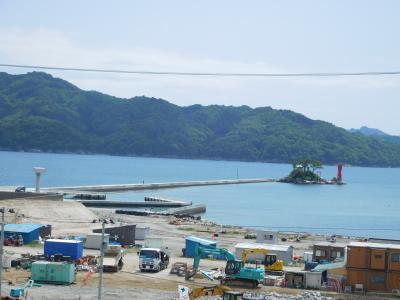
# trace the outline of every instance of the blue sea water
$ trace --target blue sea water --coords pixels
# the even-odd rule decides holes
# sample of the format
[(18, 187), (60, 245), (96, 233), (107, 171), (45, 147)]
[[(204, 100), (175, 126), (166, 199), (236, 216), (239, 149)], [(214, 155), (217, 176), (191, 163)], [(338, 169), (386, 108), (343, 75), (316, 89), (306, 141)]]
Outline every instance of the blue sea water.
[[(393, 238), (400, 239), (400, 168), (376, 168), (344, 167), (343, 174), (346, 185), (340, 186), (318, 185), (297, 185), (277, 183), (268, 183), (216, 186), (182, 188), (153, 191), (144, 191), (108, 194), (108, 199), (127, 200), (143, 200), (144, 196), (161, 196), (191, 201), (195, 203), (203, 203), (207, 205), (207, 213), (203, 216), (210, 220), (225, 224), (231, 224), (259, 228), (268, 228), (287, 231), (300, 231), (329, 234), (339, 234), (355, 236)], [(264, 177), (281, 178), (290, 172), (292, 165), (260, 163), (131, 157), (96, 155), (52, 154), (38, 153), (0, 152), (0, 185), (24, 185), (28, 187), (34, 187), (34, 174), (32, 170), (34, 166), (46, 167), (47, 171), (42, 177), (42, 186), (61, 186), (76, 185), (162, 182), (215, 179), (254, 178)], [(328, 166), (322, 170), (322, 176), (329, 179), (336, 175), (336, 167)]]

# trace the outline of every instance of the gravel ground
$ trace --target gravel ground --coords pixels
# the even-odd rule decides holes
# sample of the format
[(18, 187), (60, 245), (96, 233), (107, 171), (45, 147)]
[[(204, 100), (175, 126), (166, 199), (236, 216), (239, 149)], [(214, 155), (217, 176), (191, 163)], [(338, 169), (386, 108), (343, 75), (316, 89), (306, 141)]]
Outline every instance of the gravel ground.
[[(60, 286), (44, 285), (46, 286), (32, 288), (27, 291), (27, 299), (32, 300), (91, 300), (97, 299), (98, 291), (96, 288), (92, 288), (68, 286)], [(126, 299), (149, 299), (172, 300), (176, 299), (176, 295), (175, 292), (162, 291), (160, 290), (139, 288), (137, 289), (105, 289), (102, 295), (103, 300)], [(3, 292), (9, 294), (9, 287), (6, 287)]]
[[(99, 227), (99, 223), (91, 224), (92, 219), (105, 218), (111, 218), (118, 224), (135, 224), (149, 227), (151, 236), (163, 239), (171, 254), (170, 262), (185, 262), (189, 265), (193, 265), (193, 259), (181, 257), (185, 236), (190, 235), (209, 237), (215, 232), (219, 233), (217, 240), (219, 246), (234, 250), (234, 245), (239, 242), (254, 242), (254, 240), (245, 240), (244, 236), (247, 230), (238, 228), (213, 224), (209, 222), (180, 222), (175, 225), (170, 224), (171, 218), (116, 215), (112, 209), (88, 209), (80, 204), (72, 201), (65, 202), (40, 200), (40, 201), (13, 200), (11, 201), (0, 201), (0, 205), (16, 208), (18, 215), (25, 215), (15, 220), (13, 215), (8, 216), (8, 221), (26, 223), (44, 223), (53, 225), (53, 236), (78, 235), (84, 235)], [(206, 280), (198, 279), (188, 282), (184, 278), (169, 274), (169, 269), (158, 273), (142, 273), (138, 271), (138, 260), (137, 249), (128, 249), (126, 253), (122, 272), (114, 273), (105, 273), (104, 278), (104, 299), (176, 299), (177, 285), (182, 284), (190, 287), (214, 284)], [(78, 272), (75, 284), (70, 286), (47, 285), (33, 288), (28, 290), (28, 299), (97, 299), (98, 273), (93, 274), (86, 286), (83, 281), (86, 272)], [(260, 299), (312, 299), (321, 300), (326, 298), (320, 298), (313, 294), (308, 298), (304, 296), (298, 296), (299, 290), (264, 287), (260, 287), (259, 292), (264, 292), (266, 297)], [(296, 235), (285, 234), (287, 241), (281, 244), (290, 244), (294, 246), (296, 255), (301, 255), (305, 250), (309, 250), (316, 241), (325, 240), (325, 237), (305, 235), (300, 242), (294, 242)], [(4, 280), (10, 281), (15, 286), (23, 285), (28, 280), (29, 272), (12, 268), (4, 272)], [(43, 246), (39, 245), (35, 247), (28, 246), (18, 247), (6, 247), (6, 251), (12, 253), (16, 257), (23, 253), (43, 253)], [(225, 261), (201, 260), (201, 268), (208, 269), (225, 267)], [(99, 255), (99, 251), (85, 249), (83, 254)], [(10, 286), (4, 286), (3, 294), (9, 294)], [(347, 238), (337, 241), (349, 241)]]

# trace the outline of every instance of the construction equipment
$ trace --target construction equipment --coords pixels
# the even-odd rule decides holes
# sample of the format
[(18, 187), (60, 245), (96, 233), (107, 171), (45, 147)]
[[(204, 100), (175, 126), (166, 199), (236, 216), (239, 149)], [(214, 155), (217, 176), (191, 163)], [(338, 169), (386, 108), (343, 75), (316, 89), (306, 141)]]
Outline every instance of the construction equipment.
[(158, 248), (142, 248), (139, 253), (139, 267), (142, 272), (147, 270), (156, 271), (158, 272), (163, 270), (167, 268), (169, 263), (169, 257), (165, 252)]
[(284, 265), (282, 260), (277, 260), (277, 258), (276, 254), (269, 254), (269, 250), (262, 248), (251, 248), (247, 249), (244, 249), (242, 253), (242, 259), (243, 263), (247, 263), (247, 256), (250, 254), (261, 254), (265, 255), (263, 262), (264, 267), (266, 272), (272, 271), (275, 272), (282, 272), (283, 270), (283, 265)]
[(220, 296), (222, 300), (242, 300), (243, 298), (243, 293), (238, 291), (234, 291), (229, 288), (229, 287), (222, 285), (215, 285), (217, 286), (203, 287), (195, 288), (194, 290), (189, 293), (189, 300), (194, 300), (199, 299), (201, 296), (203, 300), (205, 298), (203, 297), (214, 296)]
[(7, 246), (23, 246), (23, 244), (24, 244), (22, 235), (11, 235), (13, 236), (9, 236), (4, 239), (4, 245)]
[(221, 281), (221, 285), (232, 285), (243, 286), (252, 288), (256, 288), (260, 281), (264, 281), (265, 273), (264, 267), (248, 267), (244, 266), (243, 262), (236, 259), (236, 256), (225, 248), (220, 248), (208, 247), (197, 244), (195, 248), (193, 268), (190, 272), (189, 269), (186, 273), (185, 278), (187, 280), (192, 277), (197, 273), (199, 269), (199, 265), (201, 257), (210, 256), (216, 258), (220, 258), (222, 257), (227, 260), (225, 271), (225, 277)]
[(199, 297), (206, 296), (223, 296), (224, 292), (232, 290), (229, 287), (221, 285), (216, 285), (214, 286), (205, 287), (200, 287), (196, 288), (189, 293), (189, 299), (192, 300), (198, 299)]
[(185, 276), (186, 272), (188, 268), (187, 263), (181, 262), (176, 262), (174, 263), (173, 263), (170, 270), (170, 274), (175, 274), (179, 276)]
[(123, 265), (123, 259), (124, 253), (120, 245), (108, 245), (108, 247), (106, 250), (104, 254), (103, 263), (103, 271), (106, 272), (117, 272), (122, 269)]

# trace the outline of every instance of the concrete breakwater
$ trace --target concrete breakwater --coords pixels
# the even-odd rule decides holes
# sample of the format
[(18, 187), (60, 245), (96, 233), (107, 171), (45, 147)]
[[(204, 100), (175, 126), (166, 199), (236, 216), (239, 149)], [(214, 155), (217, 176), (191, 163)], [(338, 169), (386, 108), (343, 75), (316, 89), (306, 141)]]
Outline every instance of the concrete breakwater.
[(172, 201), (168, 202), (150, 201), (124, 201), (102, 200), (76, 200), (81, 203), (87, 207), (95, 207), (102, 208), (100, 207), (109, 208), (165, 208), (175, 208), (187, 206), (191, 206), (191, 203), (178, 202)]
[(136, 215), (141, 216), (155, 215), (159, 215), (170, 216), (168, 215), (177, 216), (192, 216), (204, 213), (206, 212), (206, 205), (202, 204), (195, 204), (197, 205), (193, 205), (175, 208), (171, 208), (161, 211), (148, 211), (130, 210), (116, 209), (115, 213), (118, 214)]
[(268, 178), (256, 178), (254, 179), (240, 179), (218, 180), (195, 181), (177, 182), (158, 183), (128, 184), (98, 185), (84, 186), (55, 187), (47, 188), (42, 188), (42, 191), (52, 192), (73, 190), (77, 191), (96, 192), (111, 192), (143, 190), (165, 189), (174, 188), (184, 187), (203, 186), (218, 185), (239, 184), (261, 183), (276, 182), (279, 180)]

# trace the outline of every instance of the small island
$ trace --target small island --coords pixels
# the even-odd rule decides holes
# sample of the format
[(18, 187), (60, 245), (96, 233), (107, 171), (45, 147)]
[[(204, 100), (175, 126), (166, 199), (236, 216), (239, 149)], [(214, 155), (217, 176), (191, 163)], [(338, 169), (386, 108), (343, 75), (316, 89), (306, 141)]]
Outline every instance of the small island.
[(337, 177), (333, 177), (330, 181), (323, 178), (318, 170), (323, 168), (322, 164), (319, 160), (306, 159), (302, 159), (293, 163), (293, 169), (288, 176), (279, 180), (279, 182), (285, 183), (304, 184), (339, 184), (339, 185), (343, 184), (342, 177), (342, 165), (340, 162), (338, 165), (338, 173)]

